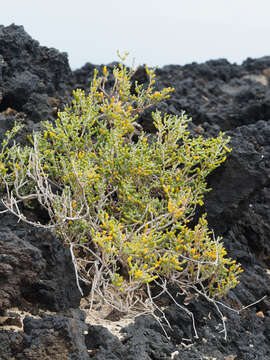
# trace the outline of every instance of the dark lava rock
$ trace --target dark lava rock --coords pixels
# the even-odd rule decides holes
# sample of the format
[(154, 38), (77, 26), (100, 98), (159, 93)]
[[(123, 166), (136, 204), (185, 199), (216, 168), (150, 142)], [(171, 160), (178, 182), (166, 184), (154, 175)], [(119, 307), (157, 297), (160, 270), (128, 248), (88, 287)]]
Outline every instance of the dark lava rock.
[(19, 112), (24, 112), (29, 120), (35, 123), (46, 120), (54, 120), (56, 110), (55, 106), (51, 106), (52, 98), (59, 102), (66, 101), (66, 91), (72, 77), (72, 73), (68, 63), (67, 54), (58, 52), (58, 50), (41, 46), (27, 34), (22, 26), (11, 25), (7, 27), (0, 26), (0, 111), (4, 111), (11, 108)]
[[(151, 113), (156, 107), (163, 112), (179, 115), (183, 109), (192, 117), (191, 132), (195, 135), (214, 136), (225, 129), (231, 137), (230, 145), (233, 149), (225, 164), (209, 176), (209, 186), (214, 189), (207, 194), (203, 211), (207, 211), (209, 223), (216, 236), (222, 235), (229, 256), (241, 262), (244, 269), (240, 285), (228, 293), (223, 302), (237, 311), (230, 311), (220, 305), (219, 309), (226, 318), (227, 340), (224, 339), (224, 331), (221, 315), (214, 305), (201, 298), (194, 298), (185, 306), (180, 295), (175, 299), (193, 313), (194, 325), (190, 315), (169, 299), (163, 311), (171, 325), (160, 319), (168, 337), (155, 319), (145, 316), (137, 317), (133, 323), (121, 330), (122, 338), (118, 338), (102, 326), (85, 325), (84, 315), (79, 311), (70, 308), (78, 308), (81, 296), (77, 288), (73, 266), (69, 252), (49, 231), (37, 229), (18, 222), (13, 216), (7, 214), (1, 215), (0, 232), (0, 342), (0, 358), (6, 360), (39, 359), (154, 360), (169, 359), (266, 360), (270, 358), (270, 133), (270, 56), (259, 59), (247, 59), (242, 65), (230, 64), (226, 59), (212, 60), (202, 64), (193, 63), (185, 66), (170, 65), (157, 70), (156, 88), (171, 86), (176, 90), (171, 98), (142, 114), (139, 121), (146, 131), (154, 132)], [(27, 34), (21, 26), (12, 25), (7, 27), (0, 26), (0, 140), (15, 121), (23, 123), (25, 128), (18, 138), (20, 142), (26, 142), (26, 134), (40, 128), (41, 120), (55, 120), (57, 109), (70, 100), (73, 88), (79, 87), (88, 90), (95, 66), (89, 63), (74, 72), (70, 70), (66, 54), (41, 46)], [(26, 317), (21, 328), (21, 320), (9, 309), (15, 306), (40, 316), (40, 318)], [(147, 81), (143, 68), (139, 68), (133, 79), (143, 84)], [(241, 307), (257, 301), (266, 295), (267, 297), (241, 312), (237, 312)], [(55, 311), (55, 315), (42, 314), (41, 309)], [(18, 330), (10, 330), (7, 326), (18, 325)], [(116, 63), (110, 63), (107, 68), (111, 70)], [(37, 213), (31, 215), (39, 218), (42, 214)]]
[(250, 199), (251, 195), (269, 185), (270, 181), (270, 123), (265, 121), (260, 121), (253, 124), (239, 127), (232, 131), (226, 132), (231, 137), (230, 146), (232, 150), (226, 162), (213, 173), (209, 178), (208, 184), (213, 189), (206, 197), (206, 210), (208, 214), (208, 221), (218, 234), (224, 233), (227, 227), (231, 227), (233, 223), (242, 218), (248, 209), (253, 208)]
[[(168, 109), (171, 105), (178, 111), (184, 110), (192, 117), (195, 124), (202, 124), (218, 125), (221, 130), (230, 130), (242, 125), (251, 124), (259, 120), (268, 120), (270, 116), (269, 67), (269, 57), (257, 61), (260, 62), (258, 70), (253, 69), (257, 66), (249, 67), (251, 71), (246, 70), (248, 69), (247, 64), (239, 65), (231, 64), (225, 60), (214, 60), (209, 61), (204, 64), (198, 64), (194, 63), (186, 66), (167, 66), (157, 71), (159, 87), (170, 86), (175, 88), (175, 93), (168, 102)], [(254, 65), (257, 60), (253, 60)]]
[(88, 330), (84, 322), (84, 317), (80, 310), (76, 310), (68, 316), (58, 315), (43, 315), (41, 319), (28, 316), (24, 318), (24, 333), (13, 333), (6, 331), (0, 332), (1, 354), (1, 360), (8, 360), (14, 359), (19, 360), (35, 360), (39, 359), (50, 360), (67, 360), (71, 359), (76, 360), (89, 360), (87, 349), (84, 343), (84, 332)]
[(7, 213), (1, 217), (0, 230), (0, 309), (7, 309), (15, 306), (24, 307), (42, 307), (54, 311), (58, 311), (79, 306), (81, 295), (76, 285), (74, 268), (71, 259), (70, 252), (47, 230), (39, 230), (24, 224), (18, 224), (17, 219)]
[(85, 343), (89, 353), (90, 358), (97, 359), (116, 360), (120, 358), (121, 360), (124, 353), (124, 347), (121, 341), (114, 335), (109, 332), (109, 330), (102, 326), (94, 325), (96, 326), (89, 326), (87, 334), (85, 336)]

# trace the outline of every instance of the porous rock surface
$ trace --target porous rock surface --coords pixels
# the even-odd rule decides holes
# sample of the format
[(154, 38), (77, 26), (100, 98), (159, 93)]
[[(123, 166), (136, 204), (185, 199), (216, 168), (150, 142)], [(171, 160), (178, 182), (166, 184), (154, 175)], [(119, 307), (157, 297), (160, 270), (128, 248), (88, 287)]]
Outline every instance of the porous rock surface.
[[(220, 130), (225, 131), (231, 136), (230, 144), (233, 149), (225, 164), (209, 176), (209, 183), (213, 190), (207, 195), (204, 209), (208, 214), (208, 220), (216, 235), (222, 235), (229, 255), (241, 263), (244, 269), (240, 285), (228, 294), (225, 302), (234, 309), (238, 309), (265, 296), (264, 300), (239, 313), (221, 309), (226, 319), (228, 338), (225, 342), (221, 319), (214, 306), (202, 299), (193, 300), (187, 307), (193, 312), (199, 339), (195, 339), (191, 318), (173, 303), (168, 303), (165, 312), (172, 328), (165, 327), (169, 337), (165, 336), (157, 321), (147, 316), (140, 316), (131, 324), (121, 329), (121, 338), (114, 335), (105, 326), (88, 324), (85, 320), (85, 313), (79, 309), (81, 296), (77, 288), (73, 266), (69, 252), (48, 230), (42, 230), (20, 223), (10, 214), (2, 214), (0, 222), (0, 359), (7, 360), (40, 359), (147, 360), (176, 359), (270, 360), (270, 141), (270, 56), (258, 59), (248, 59), (241, 65), (231, 64), (225, 60), (212, 60), (202, 64), (193, 63), (185, 66), (170, 65), (157, 70), (157, 88), (171, 86), (175, 88), (174, 94), (168, 101), (158, 105), (159, 110), (178, 115), (183, 109), (193, 118), (192, 133), (207, 136), (216, 135)], [(73, 89), (77, 87), (88, 89), (94, 66), (89, 63), (75, 71), (71, 71), (66, 54), (41, 46), (27, 34), (22, 26), (11, 25), (7, 27), (0, 26), (0, 140), (4, 135), (5, 131), (13, 126), (15, 120), (25, 124), (25, 133), (20, 136), (19, 141), (25, 141), (25, 134), (38, 128), (41, 121), (54, 119), (58, 109), (70, 100)], [(151, 109), (138, 119), (146, 131), (152, 131)], [(133, 78), (142, 83), (147, 79), (141, 67)], [(29, 314), (21, 318), (13, 308), (19, 309), (20, 314)]]

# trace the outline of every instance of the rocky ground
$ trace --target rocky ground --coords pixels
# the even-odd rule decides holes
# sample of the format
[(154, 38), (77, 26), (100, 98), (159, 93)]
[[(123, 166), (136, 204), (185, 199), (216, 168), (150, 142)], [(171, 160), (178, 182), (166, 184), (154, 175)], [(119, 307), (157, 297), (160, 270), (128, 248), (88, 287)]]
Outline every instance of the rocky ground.
[[(18, 222), (14, 217), (6, 213), (0, 217), (0, 360), (68, 359), (77, 360), (143, 360), (182, 359), (265, 360), (270, 359), (270, 127), (270, 56), (258, 59), (248, 59), (241, 65), (231, 64), (224, 59), (183, 66), (170, 65), (157, 70), (157, 87), (171, 86), (175, 88), (175, 93), (168, 101), (157, 105), (163, 111), (177, 115), (184, 109), (193, 119), (192, 131), (207, 136), (217, 134), (220, 130), (225, 131), (231, 136), (231, 146), (233, 150), (226, 163), (209, 178), (212, 191), (207, 195), (205, 209), (211, 226), (217, 235), (222, 235), (229, 255), (241, 263), (244, 269), (240, 285), (224, 299), (227, 304), (237, 310), (265, 296), (263, 300), (239, 313), (223, 309), (228, 335), (225, 342), (221, 319), (215, 307), (202, 299), (193, 300), (188, 306), (195, 318), (199, 339), (195, 339), (191, 318), (173, 303), (168, 303), (165, 312), (171, 324), (167, 338), (155, 319), (142, 315), (133, 321), (126, 319), (119, 322), (108, 322), (94, 325), (88, 313), (80, 309), (81, 295), (77, 288), (70, 253), (60, 242), (47, 231), (34, 228)], [(27, 133), (39, 128), (40, 121), (55, 119), (57, 110), (71, 99), (72, 89), (79, 87), (88, 89), (94, 66), (89, 63), (77, 71), (71, 72), (66, 54), (41, 46), (24, 31), (23, 27), (12, 25), (8, 27), (0, 26), (0, 140), (4, 135), (5, 131), (13, 126), (15, 120), (25, 124), (25, 132), (18, 140), (24, 143)], [(140, 121), (146, 131), (153, 131), (149, 110), (141, 116)], [(145, 72), (140, 68), (134, 76), (140, 83), (145, 81)]]

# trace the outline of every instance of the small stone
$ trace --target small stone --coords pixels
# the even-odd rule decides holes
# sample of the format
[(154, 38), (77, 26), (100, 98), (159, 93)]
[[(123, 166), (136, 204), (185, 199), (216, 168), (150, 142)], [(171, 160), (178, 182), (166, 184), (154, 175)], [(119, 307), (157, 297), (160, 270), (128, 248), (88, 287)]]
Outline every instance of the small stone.
[(233, 360), (237, 359), (237, 355), (231, 355), (233, 354), (226, 356), (225, 355), (224, 360)]
[(204, 132), (204, 128), (201, 126), (199, 125), (195, 127), (195, 132), (198, 133), (203, 133)]
[(263, 318), (265, 317), (263, 312), (261, 311), (260, 311), (256, 313), (258, 317)]
[(171, 359), (174, 359), (175, 357), (175, 356), (179, 355), (179, 351), (176, 351), (171, 354)]

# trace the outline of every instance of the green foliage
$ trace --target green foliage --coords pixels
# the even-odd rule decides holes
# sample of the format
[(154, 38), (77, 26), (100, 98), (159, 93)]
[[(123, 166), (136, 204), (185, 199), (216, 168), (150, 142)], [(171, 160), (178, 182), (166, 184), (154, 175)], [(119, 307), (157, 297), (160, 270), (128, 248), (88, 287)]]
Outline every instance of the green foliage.
[[(188, 294), (195, 289), (212, 298), (221, 297), (230, 289), (236, 286), (241, 268), (234, 260), (228, 258), (220, 238), (215, 239), (207, 224), (206, 215), (202, 216), (195, 227), (189, 226), (197, 207), (203, 205), (204, 194), (208, 191), (206, 180), (207, 175), (223, 163), (229, 150), (226, 146), (229, 140), (222, 133), (216, 138), (191, 137), (188, 131), (188, 119), (186, 115), (179, 116), (163, 115), (159, 112), (153, 113), (153, 121), (156, 128), (156, 135), (145, 134), (135, 120), (148, 107), (169, 96), (173, 89), (166, 88), (159, 92), (154, 90), (155, 72), (145, 67), (149, 78), (148, 86), (135, 84), (135, 91), (131, 92), (131, 77), (133, 72), (120, 63), (113, 71), (114, 85), (109, 91), (106, 85), (109, 74), (105, 66), (101, 75), (96, 71), (88, 94), (79, 89), (75, 91), (72, 105), (59, 113), (55, 123), (45, 122), (42, 131), (30, 136), (31, 146), (23, 147), (15, 144), (7, 151), (6, 142), (2, 150), (0, 167), (2, 183), (7, 187), (10, 198), (6, 202), (7, 207), (19, 217), (24, 218), (18, 210), (21, 201), (31, 206), (34, 198), (48, 211), (56, 232), (66, 245), (72, 248), (80, 277), (92, 283), (92, 293), (97, 293), (112, 305), (127, 300), (128, 294), (132, 293), (135, 297), (128, 301), (130, 306), (135, 306), (137, 296), (143, 301), (147, 297), (145, 289), (164, 281), (173, 282)], [(19, 129), (15, 127), (12, 134)]]

